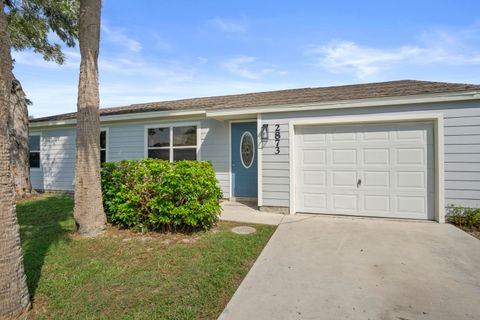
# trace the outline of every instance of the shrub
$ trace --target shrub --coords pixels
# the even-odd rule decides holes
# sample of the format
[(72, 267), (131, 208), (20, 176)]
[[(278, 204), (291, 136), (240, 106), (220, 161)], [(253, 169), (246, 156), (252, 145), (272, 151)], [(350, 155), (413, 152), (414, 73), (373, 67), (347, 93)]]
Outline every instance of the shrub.
[(462, 227), (466, 227), (471, 229), (476, 228), (480, 228), (480, 208), (475, 209), (473, 208), (469, 208), (450, 206), (448, 209), (448, 222)]
[(155, 159), (145, 159), (103, 164), (101, 175), (104, 207), (108, 218), (111, 223), (127, 228), (134, 228), (138, 230), (190, 231), (210, 228), (217, 222), (221, 208), (219, 202), (223, 195), (219, 187), (212, 164), (207, 161), (179, 161), (172, 163), (168, 161)]

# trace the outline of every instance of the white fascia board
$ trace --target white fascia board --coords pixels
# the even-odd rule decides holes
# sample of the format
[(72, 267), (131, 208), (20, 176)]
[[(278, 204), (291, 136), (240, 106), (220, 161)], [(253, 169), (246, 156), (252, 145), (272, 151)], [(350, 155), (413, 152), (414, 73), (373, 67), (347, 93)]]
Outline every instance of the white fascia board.
[[(132, 113), (116, 115), (104, 116), (100, 116), (100, 120), (102, 124), (110, 122), (123, 121), (139, 120), (143, 119), (162, 118), (170, 118), (190, 116), (206, 115), (206, 110), (187, 110), (185, 111), (164, 111), (146, 112)], [(30, 128), (35, 128), (57, 126), (72, 126), (76, 124), (76, 119), (69, 119), (67, 120), (33, 122), (29, 124)]]
[(414, 104), (457, 101), (480, 100), (480, 92), (476, 91), (459, 92), (440, 94), (432, 94), (409, 96), (378, 98), (350, 100), (342, 100), (319, 103), (290, 104), (286, 105), (272, 105), (255, 108), (237, 108), (226, 110), (214, 110), (205, 112), (208, 118), (225, 118), (239, 115), (265, 113), (273, 113), (299, 111), (320, 110), (350, 108), (366, 107), (385, 106)]

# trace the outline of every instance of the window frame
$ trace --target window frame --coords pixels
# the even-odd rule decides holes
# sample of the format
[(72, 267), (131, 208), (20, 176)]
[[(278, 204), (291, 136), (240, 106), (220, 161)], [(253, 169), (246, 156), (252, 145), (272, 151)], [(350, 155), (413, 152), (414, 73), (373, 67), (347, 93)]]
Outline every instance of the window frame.
[[(101, 151), (104, 150), (105, 150), (105, 162), (109, 162), (109, 128), (105, 127), (101, 127), (100, 130), (100, 134), (101, 136), (101, 132), (105, 132), (105, 148), (101, 149), (101, 144), (99, 145), (100, 153), (100, 164), (102, 164), (101, 159)], [(100, 135), (99, 138), (100, 140)]]
[[(29, 132), (28, 136), (30, 140), (31, 135), (32, 136), (39, 136), (39, 149), (38, 151), (36, 150), (32, 152), (38, 152), (40, 160), (39, 167), (31, 167), (29, 161), (29, 166), (30, 170), (35, 171), (41, 171), (42, 169), (42, 133), (40, 132)], [(32, 150), (30, 150), (30, 145), (28, 145), (29, 151), (29, 157)]]
[[(144, 158), (148, 158), (148, 153), (149, 149), (155, 150), (160, 149), (169, 150), (169, 161), (173, 163), (173, 154), (175, 149), (192, 149), (194, 146), (173, 146), (173, 128), (176, 127), (196, 126), (196, 147), (195, 145), (196, 153), (196, 159), (197, 161), (201, 160), (200, 152), (201, 138), (201, 129), (200, 122), (161, 122), (159, 123), (149, 124), (144, 126)], [(156, 129), (159, 128), (169, 128), (169, 147), (148, 147), (148, 129)]]

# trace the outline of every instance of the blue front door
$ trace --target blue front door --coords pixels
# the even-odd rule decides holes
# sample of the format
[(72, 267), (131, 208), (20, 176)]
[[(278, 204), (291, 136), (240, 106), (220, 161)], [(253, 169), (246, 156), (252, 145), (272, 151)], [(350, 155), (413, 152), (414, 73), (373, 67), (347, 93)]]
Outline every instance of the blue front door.
[(234, 197), (257, 197), (257, 126), (256, 122), (240, 122), (231, 124), (231, 157), (232, 161), (231, 165), (232, 175), (232, 192)]

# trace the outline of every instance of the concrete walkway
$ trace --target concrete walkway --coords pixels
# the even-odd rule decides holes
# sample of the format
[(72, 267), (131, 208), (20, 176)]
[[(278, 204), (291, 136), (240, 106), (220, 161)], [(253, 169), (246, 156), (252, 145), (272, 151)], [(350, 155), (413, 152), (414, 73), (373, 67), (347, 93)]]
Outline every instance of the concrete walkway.
[(222, 203), (223, 210), (219, 220), (260, 224), (277, 225), (281, 223), (285, 215), (277, 213), (263, 212), (257, 211), (252, 203), (251, 205), (232, 201), (226, 201)]
[[(236, 292), (219, 319), (239, 320), (262, 319), (381, 319), (410, 320), (417, 319), (480, 319), (480, 241), (450, 225), (436, 223), (303, 215), (279, 217), (279, 227)], [(255, 216), (266, 214), (250, 212), (255, 221), (276, 222), (275, 217), (263, 218)], [(224, 218), (236, 215), (225, 212)]]

